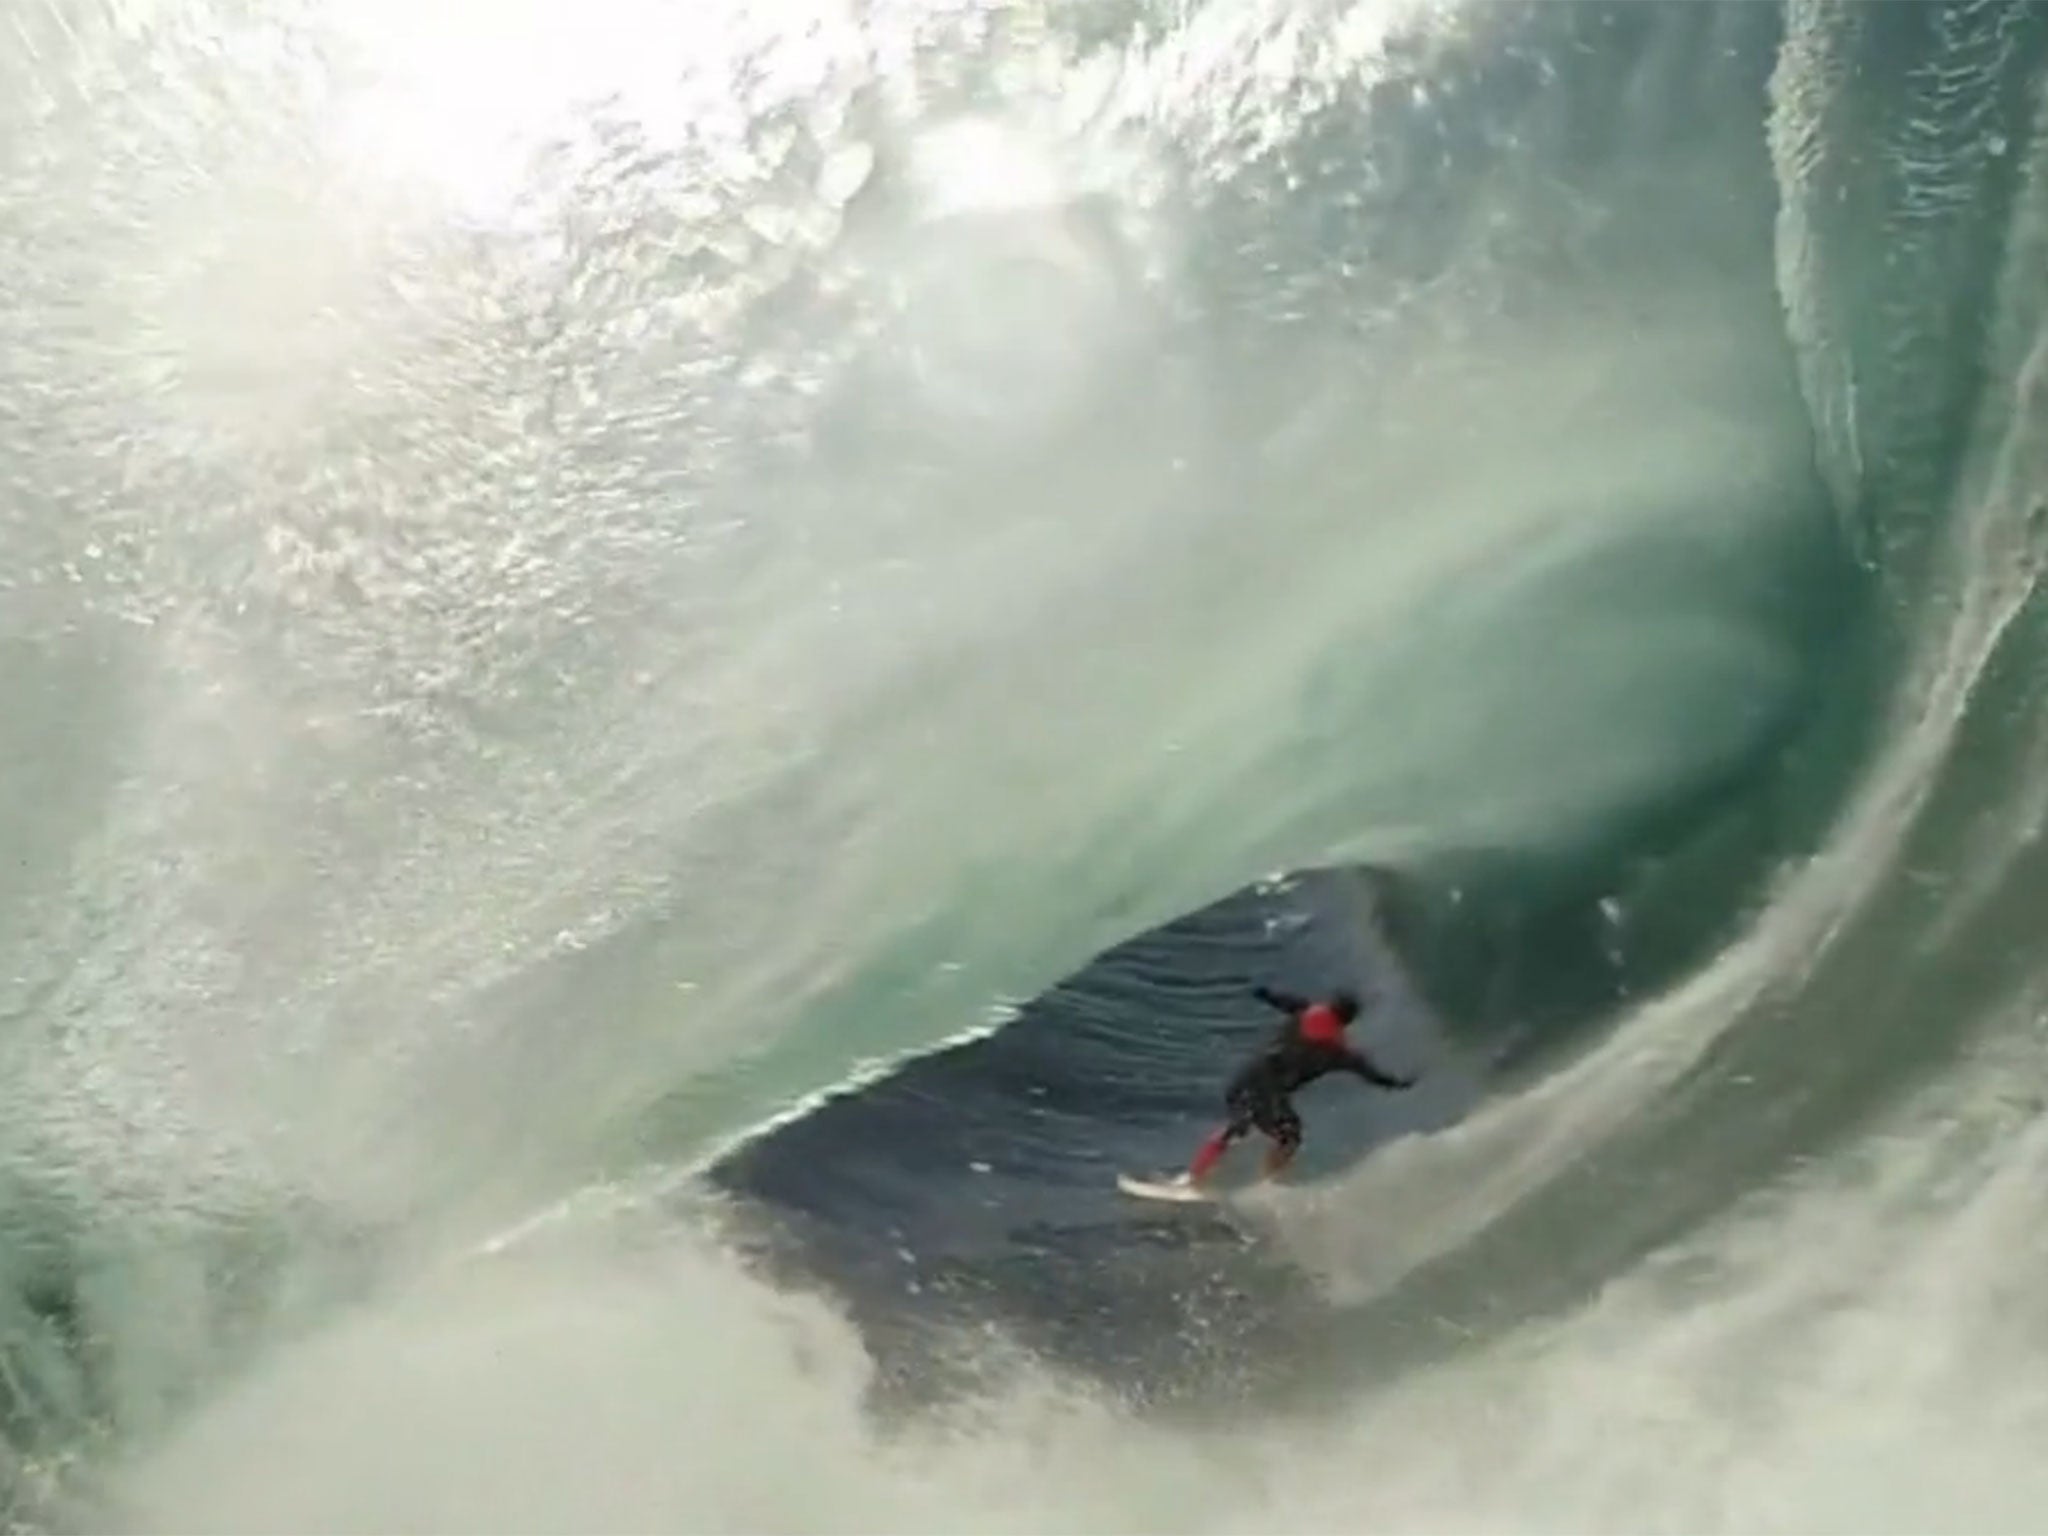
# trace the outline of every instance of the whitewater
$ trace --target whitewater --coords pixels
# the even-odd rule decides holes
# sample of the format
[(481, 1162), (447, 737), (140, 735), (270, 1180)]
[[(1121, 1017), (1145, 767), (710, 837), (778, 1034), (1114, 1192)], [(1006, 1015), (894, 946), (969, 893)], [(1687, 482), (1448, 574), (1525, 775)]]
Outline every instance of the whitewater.
[[(0, 0), (0, 1323), (0, 1513), (20, 1531), (2046, 1531), (2047, 900), (2048, 12), (2018, 0), (1909, 4), (1382, 0), (447, 0)], [(1314, 1088), (1299, 1176), (1208, 1210), (1139, 1209), (1112, 1182), (1184, 1160), (1257, 1027), (1256, 983), (1368, 985), (1362, 1043), (1423, 1082), (1407, 1096)]]

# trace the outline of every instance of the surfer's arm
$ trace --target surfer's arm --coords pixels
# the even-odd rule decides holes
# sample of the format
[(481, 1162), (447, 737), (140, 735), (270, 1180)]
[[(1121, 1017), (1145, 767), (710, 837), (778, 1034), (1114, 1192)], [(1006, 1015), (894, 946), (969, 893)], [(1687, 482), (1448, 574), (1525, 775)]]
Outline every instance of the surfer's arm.
[(1283, 1014), (1296, 1015), (1306, 1010), (1310, 1005), (1307, 999), (1262, 985), (1252, 988), (1252, 996)]
[(1363, 1054), (1354, 1050), (1346, 1050), (1341, 1059), (1342, 1068), (1379, 1087), (1390, 1089), (1405, 1089), (1412, 1086), (1417, 1079), (1399, 1077), (1385, 1071)]

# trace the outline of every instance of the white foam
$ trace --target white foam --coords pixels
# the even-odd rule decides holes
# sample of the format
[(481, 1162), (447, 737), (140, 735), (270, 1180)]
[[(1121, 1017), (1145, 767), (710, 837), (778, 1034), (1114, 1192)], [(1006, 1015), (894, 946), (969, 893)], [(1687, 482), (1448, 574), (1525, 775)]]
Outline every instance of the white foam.
[(299, 1348), (283, 1351), (133, 1470), (116, 1503), (126, 1528), (162, 1531), (1259, 1531), (1393, 1528), (1452, 1532), (2037, 1530), (2048, 1397), (2035, 1372), (2048, 1319), (2032, 1302), (2044, 1275), (2048, 1119), (1988, 1089), (2044, 1064), (2006, 1048), (1903, 1112), (1864, 1154), (1750, 1205), (1567, 1318), (1359, 1397), (1314, 1425), (1253, 1419), (1204, 1434), (1144, 1426), (1017, 1362), (1008, 1392), (946, 1424), (886, 1434), (861, 1415), (866, 1363), (851, 1329), (817, 1303), (776, 1296), (690, 1240), (626, 1248), (585, 1231), (522, 1254), (437, 1272)]

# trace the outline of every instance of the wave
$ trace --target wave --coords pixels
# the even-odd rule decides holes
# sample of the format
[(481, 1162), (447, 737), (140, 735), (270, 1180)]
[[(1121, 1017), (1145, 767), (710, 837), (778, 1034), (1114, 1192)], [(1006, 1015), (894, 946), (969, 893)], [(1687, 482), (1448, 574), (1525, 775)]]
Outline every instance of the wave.
[[(791, 18), (737, 6), (255, 12), (226, 0), (176, 14), (23, 8), (0, 102), (0, 235), (23, 279), (0, 303), (0, 639), (8, 654), (0, 902), (0, 1505), (31, 1528), (550, 1528), (868, 1524), (905, 1528), (1629, 1525), (1648, 1501), (1698, 1525), (1902, 1520), (1937, 1486), (1992, 1525), (2032, 1518), (2035, 1340), (1993, 1277), (2028, 1277), (2034, 1054), (2043, 239), (2042, 18), (2024, 3), (980, 8), (887, 3)], [(1409, 1097), (1317, 1092), (1302, 1184), (1207, 1211), (1132, 1211), (1109, 1177), (1186, 1156), (1269, 978), (1370, 977), (1389, 1054), (1432, 1069)]]
[[(1220, 1110), (1220, 1082), (1272, 1027), (1247, 991), (1268, 975), (1299, 985), (1371, 978), (1376, 1044), (1399, 1071), (1444, 1054), (1433, 1015), (1384, 945), (1372, 946), (1372, 884), (1363, 874), (1317, 873), (1255, 887), (1114, 949), (989, 1034), (918, 1057), (726, 1153), (709, 1169), (712, 1186), (781, 1219), (770, 1231), (769, 1262), (793, 1274), (823, 1272), (853, 1298), (871, 1336), (900, 1347), (881, 1361), (881, 1385), (929, 1400), (943, 1381), (948, 1336), (994, 1324), (1023, 1335), (1038, 1350), (1157, 1405), (1178, 1386), (1214, 1399), (1214, 1375), (1242, 1383), (1291, 1364), (1272, 1344), (1276, 1328), (1299, 1335), (1312, 1297), (1244, 1243), (1229, 1222), (1184, 1211), (1150, 1219), (1114, 1187), (1117, 1174), (1177, 1167)], [(1426, 1089), (1391, 1103), (1322, 1103), (1296, 1174), (1312, 1178), (1389, 1136), (1437, 1127), (1474, 1095), (1473, 1076), (1440, 1059)]]

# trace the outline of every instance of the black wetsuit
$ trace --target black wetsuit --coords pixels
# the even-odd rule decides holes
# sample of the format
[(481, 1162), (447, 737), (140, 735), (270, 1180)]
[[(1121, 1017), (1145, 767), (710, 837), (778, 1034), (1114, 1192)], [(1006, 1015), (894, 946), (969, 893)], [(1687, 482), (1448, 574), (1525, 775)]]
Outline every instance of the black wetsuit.
[(1350, 1072), (1384, 1088), (1404, 1088), (1412, 1081), (1388, 1074), (1345, 1041), (1342, 1021), (1332, 1007), (1261, 986), (1254, 989), (1255, 997), (1289, 1016), (1265, 1049), (1232, 1079), (1225, 1093), (1230, 1118), (1222, 1134), (1226, 1141), (1235, 1140), (1254, 1127), (1292, 1154), (1301, 1144), (1304, 1129), (1290, 1097), (1302, 1087), (1334, 1071)]

